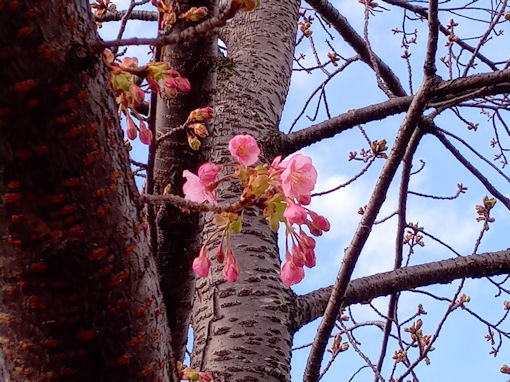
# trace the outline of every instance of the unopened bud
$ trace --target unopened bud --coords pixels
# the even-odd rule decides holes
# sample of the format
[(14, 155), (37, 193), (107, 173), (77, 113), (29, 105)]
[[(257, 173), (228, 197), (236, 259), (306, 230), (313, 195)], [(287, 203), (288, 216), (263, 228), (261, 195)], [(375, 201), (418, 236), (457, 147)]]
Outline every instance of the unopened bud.
[(200, 123), (196, 123), (192, 125), (193, 131), (193, 132), (197, 137), (201, 138), (205, 138), (208, 136), (208, 132), (206, 127), (204, 124)]
[(191, 135), (191, 134), (187, 136), (188, 142), (190, 148), (196, 151), (200, 149), (201, 144), (200, 140), (194, 135)]

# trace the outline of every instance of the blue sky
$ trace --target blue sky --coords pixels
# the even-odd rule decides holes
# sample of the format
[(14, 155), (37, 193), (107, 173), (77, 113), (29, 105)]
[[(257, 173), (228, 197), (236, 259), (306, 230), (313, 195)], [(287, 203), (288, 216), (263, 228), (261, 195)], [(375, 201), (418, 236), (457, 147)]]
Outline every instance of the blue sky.
[[(483, 186), (468, 172), (432, 137), (425, 137), (415, 157), (416, 166), (420, 158), (426, 162), (425, 169), (411, 179), (410, 190), (441, 195), (454, 195), (458, 183), (463, 183), (469, 190), (454, 201), (436, 201), (409, 195), (408, 221), (417, 222), (427, 231), (451, 245), (462, 254), (470, 254), (482, 224), (476, 221), (475, 207), (487, 193)], [(497, 359), (489, 355), (490, 347), (483, 337), (487, 331), (483, 325), (458, 308), (448, 319), (430, 357), (431, 366), (421, 365), (416, 369), (422, 380), (444, 379), (505, 381), (505, 376), (499, 372), (500, 365), (510, 362), (509, 344), (504, 344)], [(378, 160), (365, 176), (347, 188), (313, 200), (312, 209), (326, 216), (331, 222), (332, 229), (317, 241), (317, 266), (307, 271), (307, 277), (293, 289), (298, 293), (304, 293), (333, 283), (345, 249), (348, 245), (359, 221), (358, 208), (367, 203), (384, 160)], [(321, 191), (345, 182), (365, 165), (357, 161), (347, 162), (348, 153), (367, 146), (358, 129), (353, 129), (307, 148), (302, 152), (312, 157), (319, 173), (317, 190)], [(377, 88), (374, 75), (364, 63), (356, 62), (330, 82), (327, 87), (330, 112), (335, 116), (351, 109), (386, 100), (386, 96)], [(375, 13), (370, 22), (370, 37), (373, 49), (398, 73), (403, 83), (407, 84), (406, 62), (402, 59), (401, 36), (392, 34), (391, 29), (401, 25), (402, 11)], [(375, 227), (361, 255), (353, 277), (364, 276), (392, 269), (396, 218)], [(481, 125), (477, 132), (467, 130), (465, 124), (447, 113), (437, 119), (438, 125), (461, 136), (490, 158), (497, 153), (488, 146), (493, 133), (486, 117), (475, 110), (465, 114)], [(293, 78), (286, 107), (280, 124), (282, 131), (286, 131), (300, 110), (309, 94), (325, 77), (318, 71), (311, 74), (297, 71)], [(467, 280), (464, 291), (472, 298), (468, 306), (485, 317), (497, 322), (503, 313), (503, 297), (493, 298), (497, 291), (484, 280)], [(431, 334), (447, 306), (417, 293), (406, 292), (400, 300), (400, 317), (404, 319), (414, 313), (420, 302), (428, 313), (423, 317), (425, 334)], [(479, 249), (480, 253), (509, 247), (507, 236), (510, 220), (508, 212), (499, 202), (492, 212), (496, 219)], [(323, 381), (346, 381), (364, 363), (352, 348), (339, 356)], [(404, 114), (363, 125), (370, 139), (386, 139), (390, 147)], [(418, 28), (418, 44), (411, 46), (411, 60), (414, 67), (413, 85), (415, 92), (420, 84), (426, 37), (426, 23), (409, 23), (409, 29)], [(416, 264), (450, 258), (454, 255), (430, 239), (425, 237), (425, 247), (417, 249), (410, 262)], [(363, 349), (376, 363), (380, 345), (380, 329), (368, 327), (354, 332)], [(362, 34), (364, 7), (354, 0), (332, 1)], [(504, 37), (491, 40), (481, 51), (496, 60), (505, 59), (508, 52)], [(135, 21), (128, 23), (125, 36), (155, 36), (155, 25)], [(379, 217), (385, 217), (396, 209), (399, 185), (397, 179), (392, 185)], [(292, 368), (293, 381), (300, 380), (309, 350), (299, 350), (294, 353)], [(351, 307), (355, 317), (358, 321), (381, 319), (366, 305)], [(312, 341), (317, 325), (316, 321), (297, 333), (294, 343), (298, 345)], [(483, 25), (464, 21), (456, 30), (461, 37), (466, 33), (481, 34)], [(323, 42), (326, 37), (315, 27), (313, 36), (320, 57), (324, 60), (329, 49)], [(442, 296), (451, 297), (458, 283), (435, 287), (428, 289)], [(337, 36), (332, 43), (337, 51), (345, 57), (352, 55), (352, 50)], [(147, 47), (130, 48), (128, 56), (137, 55), (142, 62), (150, 58)], [(316, 122), (311, 122), (303, 116), (295, 128), (303, 128), (327, 118), (322, 107)], [(314, 66), (313, 54), (306, 41), (297, 49), (306, 55), (306, 62)], [(101, 31), (102, 36), (114, 37), (118, 23), (106, 23)], [(492, 179), (498, 179), (493, 171), (461, 150)], [(145, 151), (135, 142), (134, 158), (141, 161), (145, 159)], [(510, 196), (507, 182), (499, 178), (495, 183), (505, 195)], [(378, 298), (372, 304), (385, 313), (387, 298)], [(372, 372), (365, 368), (354, 380), (372, 379)], [(391, 359), (386, 359), (383, 376), (389, 376), (392, 365)], [(439, 74), (447, 79), (448, 73), (444, 67), (438, 62)], [(440, 38), (438, 57), (443, 55), (445, 38)], [(129, 1), (115, 1), (119, 9), (125, 9)], [(388, 354), (396, 350), (396, 344), (390, 341)], [(316, 106), (313, 101), (306, 114), (313, 114)], [(451, 16), (444, 16), (440, 20), (446, 24)], [(509, 33), (507, 23), (499, 27)], [(479, 65), (477, 70), (486, 71), (487, 66)]]

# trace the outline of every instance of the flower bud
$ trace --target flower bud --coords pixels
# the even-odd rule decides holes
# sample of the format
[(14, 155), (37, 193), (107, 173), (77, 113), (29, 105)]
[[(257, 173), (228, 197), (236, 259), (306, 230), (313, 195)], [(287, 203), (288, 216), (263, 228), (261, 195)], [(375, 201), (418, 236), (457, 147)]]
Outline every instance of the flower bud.
[(202, 6), (203, 7), (192, 7), (186, 12), (179, 17), (182, 19), (188, 21), (197, 21), (207, 16), (208, 11), (206, 7)]
[(140, 141), (145, 144), (147, 145), (151, 144), (152, 138), (152, 133), (146, 126), (144, 122), (140, 121), (139, 129), (140, 135)]
[(205, 247), (202, 247), (199, 254), (194, 260), (192, 266), (192, 268), (197, 275), (201, 277), (205, 277), (208, 275), (210, 266), (210, 261), (207, 257)]
[(201, 143), (199, 139), (195, 136), (190, 134), (190, 135), (187, 136), (189, 147), (190, 145), (190, 148), (196, 151), (199, 150)]
[(192, 125), (193, 133), (200, 138), (205, 138), (208, 136), (208, 132), (207, 129), (205, 125), (201, 123), (196, 123)]
[(183, 92), (189, 92), (191, 88), (191, 85), (188, 79), (181, 77), (176, 77), (175, 80), (178, 89)]
[(127, 114), (126, 113), (127, 127), (126, 132), (129, 139), (133, 140), (136, 139), (137, 135), (137, 129), (131, 117)]

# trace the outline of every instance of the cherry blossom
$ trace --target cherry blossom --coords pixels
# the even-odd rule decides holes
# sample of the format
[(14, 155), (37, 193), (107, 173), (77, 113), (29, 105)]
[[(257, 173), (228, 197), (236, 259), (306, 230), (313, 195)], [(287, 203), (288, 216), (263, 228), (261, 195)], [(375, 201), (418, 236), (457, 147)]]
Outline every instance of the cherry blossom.
[(187, 179), (183, 186), (183, 190), (186, 199), (195, 202), (201, 203), (207, 200), (211, 203), (216, 204), (217, 202), (216, 198), (213, 192), (207, 189), (207, 184), (201, 181), (201, 180), (198, 176), (187, 170), (183, 170), (183, 176)]
[(260, 154), (260, 150), (256, 141), (251, 135), (244, 134), (242, 135), (237, 135), (229, 141), (229, 150), (234, 159), (240, 163), (246, 166), (250, 166), (256, 162)]
[(302, 225), (300, 224), (305, 224), (306, 220), (307, 214), (306, 210), (300, 205), (299, 204), (289, 203), (283, 215), (287, 220), (287, 222), (291, 225), (295, 224)]
[(283, 190), (286, 196), (290, 198), (294, 198), (307, 197), (313, 189), (315, 185), (317, 177), (317, 172), (313, 165), (310, 157), (300, 154), (295, 154), (288, 162), (286, 167), (281, 176)]

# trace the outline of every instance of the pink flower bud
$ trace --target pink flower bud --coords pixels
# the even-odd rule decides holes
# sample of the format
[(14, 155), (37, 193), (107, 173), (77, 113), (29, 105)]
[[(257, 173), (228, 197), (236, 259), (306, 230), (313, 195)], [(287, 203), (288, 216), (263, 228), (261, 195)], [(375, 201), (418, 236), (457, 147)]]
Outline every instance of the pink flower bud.
[(311, 202), (311, 194), (306, 194), (304, 195), (300, 195), (297, 199), (298, 203), (300, 203), (302, 205), (309, 205)]
[(132, 101), (134, 108), (142, 103), (143, 103), (145, 95), (144, 91), (139, 87), (135, 85), (133, 85), (132, 87), (132, 91), (133, 101)]
[(208, 275), (210, 266), (210, 260), (207, 258), (206, 253), (204, 248), (203, 246), (198, 257), (196, 257), (193, 262), (192, 267), (192, 268), (197, 275), (201, 277), (205, 277)]
[(216, 259), (219, 263), (223, 263), (224, 262), (225, 254), (223, 250), (223, 246), (220, 244), (218, 247), (218, 249), (216, 255)]
[(221, 170), (221, 166), (211, 162), (206, 162), (199, 167), (198, 172), (198, 178), (199, 176), (201, 182), (205, 184), (209, 184), (215, 182), (219, 171)]
[(302, 267), (296, 266), (291, 260), (285, 262), (282, 267), (281, 272), (281, 278), (284, 284), (289, 287), (294, 284), (299, 283), (304, 277), (304, 271)]
[(174, 78), (170, 77), (166, 77), (164, 81), (164, 91), (166, 95), (170, 97), (174, 97), (177, 96), (177, 83), (176, 83)]
[(314, 212), (310, 211), (309, 213), (312, 220), (308, 220), (306, 223), (311, 233), (315, 236), (321, 236), (324, 230), (325, 231), (329, 231), (330, 227), (330, 224), (328, 220), (324, 217)]
[(208, 372), (200, 372), (198, 373), (199, 377), (199, 382), (211, 382), (213, 381), (213, 377), (212, 373)]
[(213, 117), (213, 108), (208, 106), (207, 107), (195, 109), (192, 111), (190, 113), (187, 120), (189, 122), (198, 122), (209, 119)]
[(251, 135), (244, 134), (242, 135), (237, 135), (230, 140), (229, 145), (229, 150), (234, 159), (240, 163), (244, 165), (249, 166), (253, 164), (257, 161), (260, 154), (260, 150), (256, 141)]
[(140, 137), (140, 141), (145, 144), (148, 145), (150, 145), (152, 140), (152, 133), (141, 120), (140, 123), (139, 127)]
[(188, 79), (181, 77), (176, 77), (175, 80), (178, 89), (183, 92), (189, 92), (191, 89), (191, 85)]
[(228, 281), (232, 282), (236, 282), (238, 278), (239, 274), (239, 269), (235, 258), (233, 255), (231, 250), (227, 250), (226, 258), (225, 259), (222, 273), (223, 273), (224, 278)]
[(128, 138), (132, 140), (136, 139), (137, 135), (137, 129), (132, 118), (128, 115), (130, 114), (126, 114), (127, 127), (126, 131)]
[(146, 79), (148, 83), (149, 87), (149, 88), (152, 92), (156, 92), (156, 93), (160, 91), (160, 87), (158, 81), (153, 78), (149, 77), (146, 78)]

